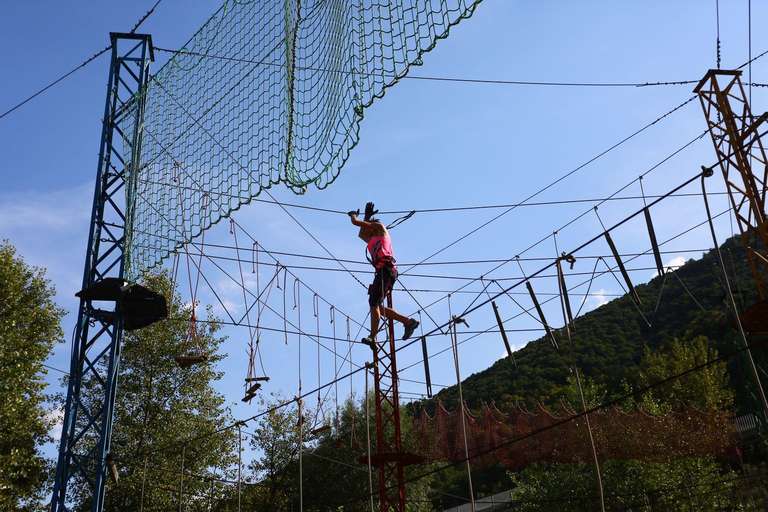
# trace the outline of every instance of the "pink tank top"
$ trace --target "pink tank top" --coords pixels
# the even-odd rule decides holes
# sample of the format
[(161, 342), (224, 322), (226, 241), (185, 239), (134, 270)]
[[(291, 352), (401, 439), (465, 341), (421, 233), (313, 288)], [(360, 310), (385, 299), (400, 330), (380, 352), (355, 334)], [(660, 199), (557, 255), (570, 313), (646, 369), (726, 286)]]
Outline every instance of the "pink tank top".
[(395, 266), (395, 261), (392, 247), (391, 238), (388, 236), (380, 236), (378, 237), (372, 237), (368, 243), (367, 247), (371, 257), (373, 266), (378, 269), (386, 265)]

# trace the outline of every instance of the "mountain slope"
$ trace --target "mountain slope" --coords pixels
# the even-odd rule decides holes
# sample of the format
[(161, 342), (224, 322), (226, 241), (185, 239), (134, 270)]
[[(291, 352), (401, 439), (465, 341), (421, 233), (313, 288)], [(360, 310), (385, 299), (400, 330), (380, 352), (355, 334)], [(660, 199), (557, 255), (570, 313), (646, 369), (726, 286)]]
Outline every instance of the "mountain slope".
[[(634, 386), (639, 382), (637, 368), (646, 345), (654, 351), (669, 344), (676, 338), (683, 339), (703, 334), (709, 337), (721, 355), (734, 351), (734, 332), (730, 325), (731, 316), (728, 311), (717, 254), (711, 250), (698, 260), (690, 260), (674, 274), (667, 274), (658, 308), (654, 316), (654, 311), (662, 286), (662, 277), (658, 276), (646, 284), (635, 286), (642, 303), (641, 310), (652, 325), (647, 324), (627, 295), (612, 301), (576, 319), (576, 329), (572, 334), (576, 359), (582, 375), (610, 396), (621, 395), (622, 380)], [(512, 369), (506, 359), (501, 359), (484, 371), (471, 375), (462, 383), (464, 396), (471, 408), (475, 408), (481, 401), (502, 403), (521, 401), (531, 404), (537, 401), (550, 405), (563, 398), (572, 371), (565, 333), (559, 330), (556, 334), (560, 348), (555, 350), (544, 336), (514, 353), (518, 368)], [(744, 290), (744, 302), (750, 304), (755, 300), (752, 276), (740, 238), (732, 238), (721, 246), (732, 286), (738, 298), (742, 296), (737, 290)], [(745, 388), (736, 357), (728, 365), (739, 408), (746, 406)], [(441, 390), (436, 396), (449, 408), (456, 407), (458, 394), (455, 386)]]

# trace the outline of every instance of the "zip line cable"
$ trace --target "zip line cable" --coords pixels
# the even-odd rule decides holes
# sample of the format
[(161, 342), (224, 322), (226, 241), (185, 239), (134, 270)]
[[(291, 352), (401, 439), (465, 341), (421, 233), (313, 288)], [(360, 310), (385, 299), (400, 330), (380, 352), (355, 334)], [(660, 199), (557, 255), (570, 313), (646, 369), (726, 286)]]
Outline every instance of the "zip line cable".
[[(11, 108), (0, 115), (0, 120), (4, 117), (51, 88), (70, 76), (80, 69), (84, 67), (111, 49), (111, 44), (98, 52), (70, 71)], [(130, 33), (133, 35), (140, 25), (151, 15), (162, 0), (158, 0), (154, 6), (138, 21)]]
[[(590, 198), (506, 204), (466, 206), (462, 207), (449, 207), (403, 210), (379, 211), (379, 215), (400, 215), (412, 213), (436, 213), (508, 208), (551, 206), (585, 203), (589, 203), (613, 201), (640, 200), (643, 196), (623, 196), (621, 197)], [(235, 194), (224, 192), (207, 191), (209, 196), (214, 195), (221, 196), (232, 199), (248, 200), (264, 204), (281, 205), (287, 207), (347, 216), (347, 211), (329, 209), (256, 197), (248, 198)], [(199, 191), (200, 189), (190, 186), (184, 186), (146, 179), (138, 179), (139, 183), (178, 188), (191, 191)], [(695, 193), (688, 194), (678, 194), (673, 197), (693, 197), (699, 195)], [(728, 192), (714, 192), (709, 195), (724, 195)], [(649, 195), (645, 198), (656, 199), (658, 195)]]
[[(405, 79), (427, 81), (480, 84), (509, 85), (544, 86), (577, 87), (595, 87), (621, 88), (623, 87), (638, 88), (656, 86), (668, 86), (685, 85), (698, 83), (699, 80), (640, 82), (574, 82), (552, 81), (525, 81), (448, 77), (439, 77), (408, 75), (403, 76), (395, 75), (383, 75), (371, 73), (361, 73), (358, 70), (357, 74), (395, 79)], [(280, 62), (255, 61), (254, 60), (195, 52), (183, 49), (177, 50), (155, 47), (155, 50), (166, 53), (188, 55), (232, 62), (250, 64), (258, 66), (267, 66), (282, 67), (286, 64)], [(297, 70), (324, 72), (343, 74), (352, 74), (351, 72), (334, 69), (326, 69), (302, 66), (295, 66)]]
[(148, 10), (146, 14), (139, 20), (133, 28), (130, 33), (134, 35), (136, 31), (143, 22), (151, 15), (152, 15), (155, 10), (161, 2), (163, 0), (157, 0), (157, 1), (152, 8)]
[(74, 68), (70, 71), (48, 85), (44, 87), (0, 115), (0, 119), (1, 119), (43, 93), (65, 79), (73, 74), (111, 49), (111, 46), (108, 46), (103, 49), (92, 56), (79, 65)]

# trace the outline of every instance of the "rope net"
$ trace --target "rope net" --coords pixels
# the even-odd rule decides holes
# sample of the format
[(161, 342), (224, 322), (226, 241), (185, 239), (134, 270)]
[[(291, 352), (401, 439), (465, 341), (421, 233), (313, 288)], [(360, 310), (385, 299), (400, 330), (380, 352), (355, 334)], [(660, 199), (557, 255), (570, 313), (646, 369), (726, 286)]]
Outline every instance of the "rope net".
[[(256, 0), (226, 2), (183, 49), (153, 76), (144, 90), (124, 106), (124, 115), (131, 121), (145, 105), (141, 136), (123, 133), (130, 163), (128, 174), (129, 230), (126, 243), (126, 271), (131, 280), (161, 262), (169, 254), (273, 185), (282, 183), (299, 195), (312, 183), (321, 190), (334, 181), (359, 138), (359, 125), (365, 109), (397, 82), (461, 20), (470, 17), (480, 0)], [(205, 193), (210, 200), (210, 209), (202, 212), (200, 208)]]
[[(698, 457), (733, 457), (739, 454), (739, 445), (729, 412), (708, 412), (682, 406), (668, 414), (661, 416), (654, 416), (639, 408), (630, 413), (614, 408), (590, 414), (590, 421), (600, 461), (632, 459), (650, 462), (670, 462), (681, 458)], [(530, 412), (520, 405), (516, 405), (510, 412), (504, 413), (485, 403), (477, 417), (465, 410), (470, 463), (481, 468), (496, 462), (510, 468), (522, 467), (535, 462), (560, 462), (569, 463), (591, 461), (592, 457), (585, 420), (582, 416), (563, 422), (577, 414), (563, 403), (554, 415), (538, 405), (535, 412)], [(460, 462), (465, 459), (461, 417), (459, 412), (449, 413), (438, 400), (434, 416), (429, 416), (423, 408), (417, 424), (419, 433), (419, 453), (427, 461), (447, 460)]]

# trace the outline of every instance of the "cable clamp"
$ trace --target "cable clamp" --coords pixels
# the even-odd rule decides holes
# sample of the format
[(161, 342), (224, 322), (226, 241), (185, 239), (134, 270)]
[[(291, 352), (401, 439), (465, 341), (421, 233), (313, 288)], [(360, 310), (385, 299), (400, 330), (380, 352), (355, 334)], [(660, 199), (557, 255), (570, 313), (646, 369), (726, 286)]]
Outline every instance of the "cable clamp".
[(558, 261), (565, 261), (570, 264), (570, 270), (573, 270), (576, 259), (571, 253), (567, 254), (563, 251), (560, 257), (558, 257)]

